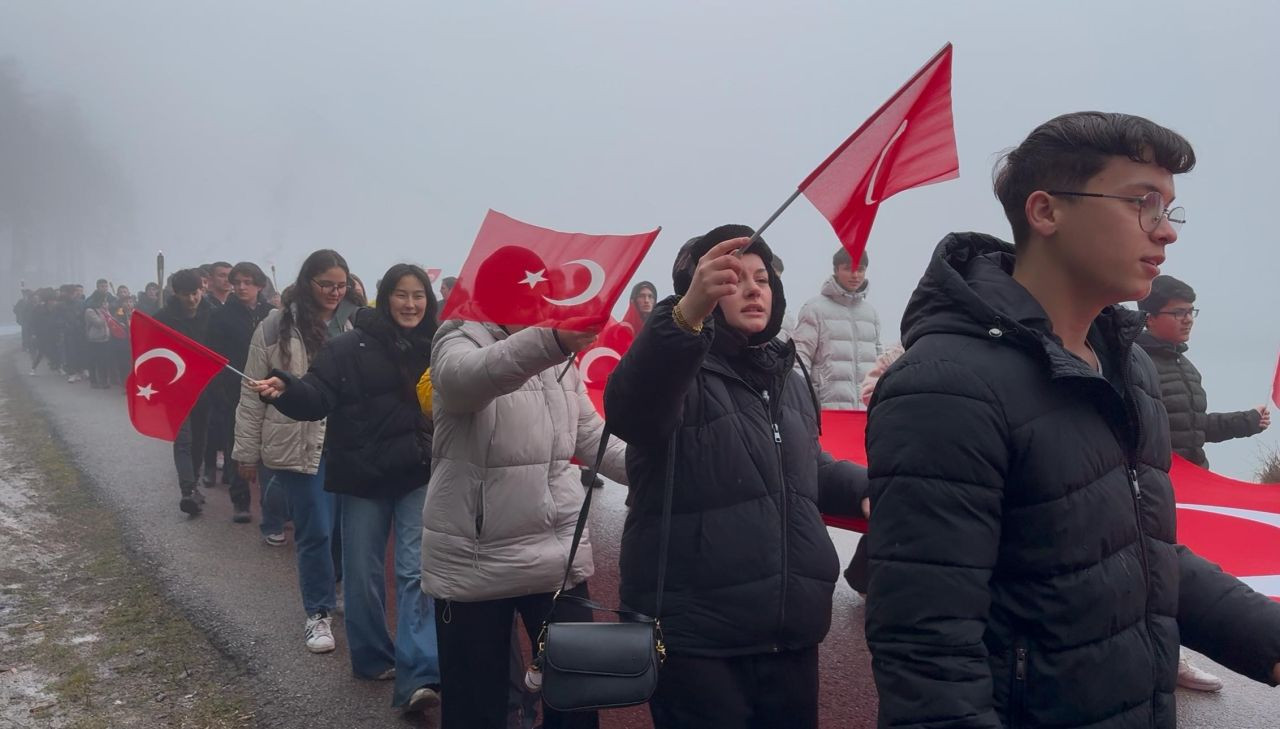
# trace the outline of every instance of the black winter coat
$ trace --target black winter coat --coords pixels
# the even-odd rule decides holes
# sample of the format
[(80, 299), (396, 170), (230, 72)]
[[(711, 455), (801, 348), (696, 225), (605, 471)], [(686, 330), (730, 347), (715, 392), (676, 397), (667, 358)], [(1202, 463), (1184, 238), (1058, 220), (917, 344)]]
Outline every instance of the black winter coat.
[(170, 300), (154, 317), (157, 321), (206, 347), (211, 345), (209, 328), (211, 311), (209, 307), (202, 305), (198, 307), (194, 316), (190, 317), (186, 316), (176, 296)]
[(1180, 642), (1255, 680), (1266, 681), (1280, 656), (1280, 607), (1175, 542), (1175, 501), (1169, 478), (1168, 424), (1151, 360), (1132, 343), (1142, 328), (1142, 315), (1120, 308), (1105, 309), (1090, 331), (1090, 343), (1103, 361), (1105, 378), (1064, 349), (1039, 303), (1012, 278), (1013, 248), (995, 238), (969, 233), (944, 238), (909, 304), (902, 324), (907, 352), (881, 379), (871, 404), (868, 433), (873, 527), (868, 535), (871, 566), (866, 629), (880, 701), (880, 727), (1175, 727), (1174, 692)]
[[(209, 324), (210, 348), (227, 358), (231, 367), (243, 371), (247, 360), (251, 339), (256, 328), (274, 308), (269, 304), (260, 302), (251, 310), (234, 299), (229, 299), (226, 305), (212, 311)], [(239, 402), (241, 378), (227, 369), (223, 369), (211, 384), (210, 389), (215, 395), (217, 404), (224, 408), (233, 407)]]
[(430, 332), (413, 346), (398, 332), (398, 328), (373, 308), (359, 309), (353, 318), (354, 329), (328, 340), (312, 362), (306, 375), (300, 378), (275, 368), (270, 373), (286, 382), (285, 392), (272, 403), (285, 416), (298, 420), (315, 421), (326, 417), (325, 490), (367, 498), (397, 498), (427, 484), (430, 473), (430, 424), (421, 411), (414, 389), (430, 361)]
[(774, 386), (763, 393), (752, 388), (711, 347), (716, 326), (709, 321), (700, 336), (681, 330), (671, 318), (674, 296), (656, 306), (642, 331), (608, 381), (605, 397), (608, 428), (628, 443), (627, 469), (631, 492), (620, 555), (621, 600), (627, 607), (653, 616), (661, 514), (668, 446), (675, 433), (675, 467), (669, 562), (661, 621), (670, 653), (704, 656), (735, 656), (811, 647), (822, 641), (830, 626), (832, 593), (840, 564), (819, 512), (856, 514), (867, 483), (864, 469), (849, 462), (835, 460), (820, 449), (814, 399), (804, 377), (792, 370), (794, 345), (770, 342), (789, 364)]
[(1221, 413), (1207, 413), (1207, 396), (1202, 384), (1201, 374), (1186, 356), (1187, 347), (1185, 343), (1175, 344), (1157, 338), (1145, 331), (1136, 341), (1152, 359), (1158, 373), (1161, 398), (1168, 413), (1171, 444), (1174, 452), (1201, 467), (1208, 468), (1208, 460), (1203, 447), (1206, 443), (1216, 443), (1235, 438), (1249, 437), (1261, 432), (1261, 414), (1255, 410)]

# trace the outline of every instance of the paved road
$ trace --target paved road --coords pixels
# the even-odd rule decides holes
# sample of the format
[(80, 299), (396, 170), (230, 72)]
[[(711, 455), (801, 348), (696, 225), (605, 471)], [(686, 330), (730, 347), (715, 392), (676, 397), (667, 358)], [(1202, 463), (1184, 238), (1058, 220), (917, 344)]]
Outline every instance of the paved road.
[[(177, 491), (168, 444), (140, 436), (129, 426), (121, 391), (97, 391), (44, 374), (23, 380), (45, 405), (56, 431), (105, 498), (118, 507), (133, 546), (167, 584), (173, 597), (218, 644), (254, 671), (261, 724), (268, 727), (408, 727), (389, 706), (390, 686), (353, 680), (344, 650), (346, 640), (339, 629), (339, 651), (325, 656), (312, 656), (302, 648), (302, 616), (291, 549), (270, 548), (260, 541), (256, 525), (232, 525), (225, 488), (213, 492), (205, 516), (191, 521), (177, 511)], [(862, 629), (863, 604), (843, 582), (836, 589), (832, 632), (822, 647), (822, 726), (858, 728), (874, 726), (876, 701)], [(1280, 726), (1280, 692), (1236, 676), (1202, 658), (1201, 665), (1224, 676), (1229, 684), (1221, 695), (1179, 693), (1180, 727), (1266, 729)], [(601, 491), (591, 526), (599, 570), (591, 589), (597, 599), (612, 600), (616, 595), (616, 549), (622, 528), (622, 489), (610, 486)], [(647, 713), (640, 708), (607, 713), (602, 724), (612, 728), (648, 727)], [(832, 531), (842, 561), (847, 561), (857, 543), (856, 534)], [(0, 338), (0, 357), (18, 356), (15, 337)]]

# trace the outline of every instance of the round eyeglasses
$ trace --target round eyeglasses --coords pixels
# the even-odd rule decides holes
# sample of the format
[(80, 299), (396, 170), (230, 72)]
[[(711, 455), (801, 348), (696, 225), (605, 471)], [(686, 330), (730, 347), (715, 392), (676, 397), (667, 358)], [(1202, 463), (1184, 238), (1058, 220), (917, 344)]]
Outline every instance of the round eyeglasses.
[(1129, 196), (1095, 193), (1047, 190), (1049, 195), (1099, 198), (1120, 200), (1138, 204), (1139, 223), (1143, 232), (1152, 233), (1158, 228), (1162, 219), (1167, 219), (1175, 232), (1179, 231), (1185, 220), (1185, 209), (1181, 206), (1170, 209), (1165, 208), (1162, 194), (1157, 191), (1151, 191), (1142, 196)]

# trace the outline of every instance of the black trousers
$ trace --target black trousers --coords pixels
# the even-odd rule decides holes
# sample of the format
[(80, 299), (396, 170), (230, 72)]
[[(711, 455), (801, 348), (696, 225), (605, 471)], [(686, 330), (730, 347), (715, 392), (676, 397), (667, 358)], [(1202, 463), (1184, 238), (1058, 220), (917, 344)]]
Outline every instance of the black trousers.
[(110, 384), (110, 370), (111, 366), (110, 351), (110, 340), (101, 342), (87, 342), (86, 347), (87, 355), (87, 366), (89, 370), (91, 385), (96, 388), (108, 388)]
[(723, 729), (816, 729), (818, 725), (818, 647), (806, 649), (726, 658), (706, 658), (669, 654), (659, 673), (659, 685), (649, 705), (655, 729), (700, 729), (704, 727)]
[[(442, 686), (442, 729), (506, 729), (509, 672), (513, 614), (518, 613), (535, 650), (538, 635), (552, 603), (552, 592), (480, 602), (435, 601), (437, 634)], [(596, 729), (599, 715), (595, 712), (560, 713), (543, 704), (543, 729)], [(588, 608), (561, 602), (555, 616), (557, 620), (586, 622), (593, 618)], [(567, 592), (582, 597), (588, 597), (586, 582)]]

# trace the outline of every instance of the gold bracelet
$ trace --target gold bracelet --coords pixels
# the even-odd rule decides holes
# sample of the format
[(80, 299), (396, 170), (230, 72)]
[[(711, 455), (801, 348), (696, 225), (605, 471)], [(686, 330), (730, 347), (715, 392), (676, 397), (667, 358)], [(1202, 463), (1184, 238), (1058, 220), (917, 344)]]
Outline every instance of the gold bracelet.
[(685, 317), (680, 307), (680, 301), (677, 301), (672, 310), (672, 317), (675, 323), (682, 329), (692, 334), (700, 334), (703, 328), (703, 323), (700, 321), (695, 325), (689, 323)]

